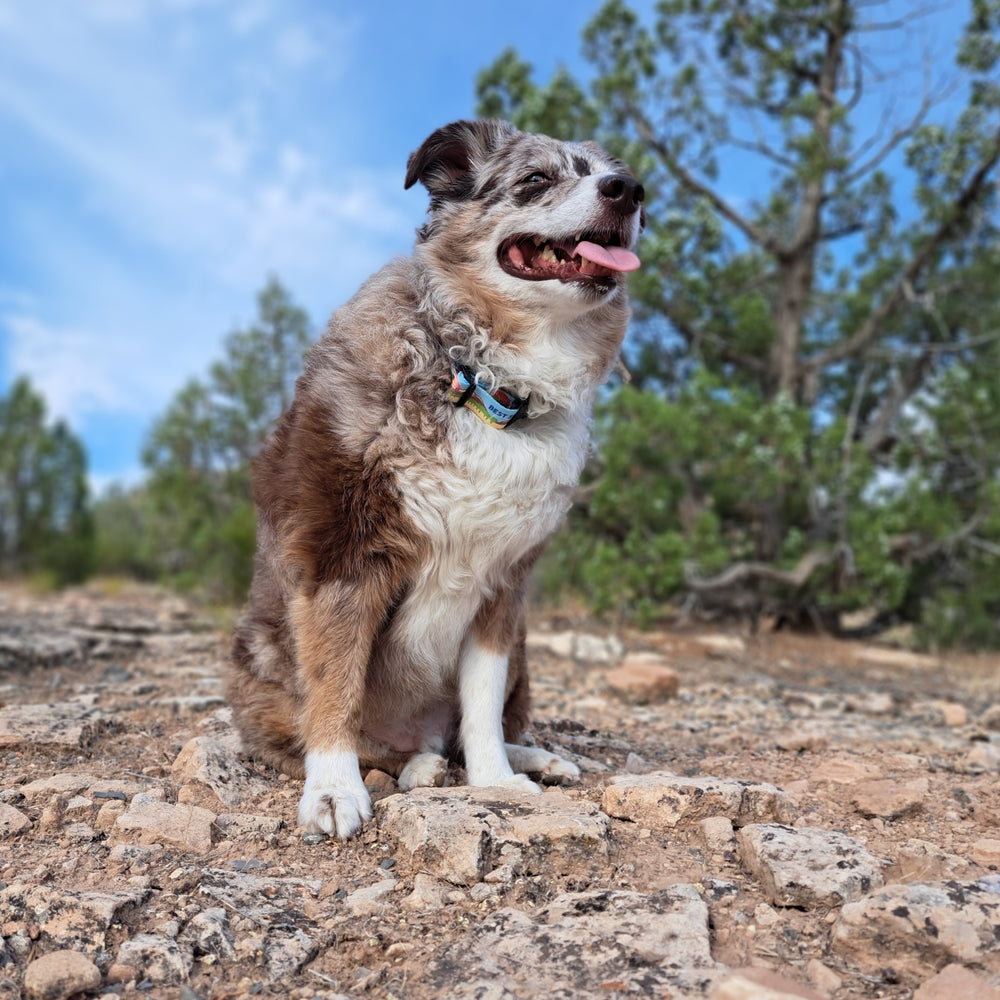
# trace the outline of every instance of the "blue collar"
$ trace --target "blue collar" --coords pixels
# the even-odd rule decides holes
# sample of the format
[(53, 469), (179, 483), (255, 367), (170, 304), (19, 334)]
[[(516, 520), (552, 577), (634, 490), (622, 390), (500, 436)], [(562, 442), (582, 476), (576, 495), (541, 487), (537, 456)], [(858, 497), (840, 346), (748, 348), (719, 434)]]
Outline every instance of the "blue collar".
[(519, 397), (505, 389), (496, 389), (491, 393), (477, 381), (477, 376), (474, 370), (464, 365), (458, 365), (453, 371), (453, 379), (448, 392), (448, 398), (456, 407), (463, 406), (469, 409), (488, 425), (498, 429), (504, 428), (526, 415), (529, 399)]

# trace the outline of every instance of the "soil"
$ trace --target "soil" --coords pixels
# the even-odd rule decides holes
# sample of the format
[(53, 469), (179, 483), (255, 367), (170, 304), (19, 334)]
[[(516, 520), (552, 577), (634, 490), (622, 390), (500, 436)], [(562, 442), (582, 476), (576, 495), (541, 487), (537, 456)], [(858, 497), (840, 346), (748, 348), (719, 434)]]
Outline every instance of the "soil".
[[(49, 652), (11, 657), (0, 673), (0, 707), (92, 698), (104, 724), (79, 746), (33, 746), (29, 741), (0, 750), (0, 797), (28, 815), (32, 827), (0, 842), (0, 884), (26, 879), (52, 887), (108, 891), (141, 885), (151, 894), (126, 925), (109, 930), (108, 959), (102, 966), (105, 992), (193, 998), (356, 996), (417, 1000), (448, 995), (445, 957), (469, 939), (470, 929), (504, 907), (533, 911), (564, 893), (599, 888), (651, 892), (676, 883), (735, 886), (711, 905), (712, 958), (730, 968), (772, 968), (813, 996), (911, 998), (916, 985), (846, 961), (830, 950), (831, 908), (775, 909), (733, 851), (713, 849), (701, 824), (662, 829), (615, 821), (608, 856), (597, 875), (592, 867), (515, 879), (491, 894), (456, 886), (437, 909), (385, 905), (348, 921), (331, 906), (392, 874), (395, 902), (407, 898), (422, 870), (419, 862), (371, 823), (354, 841), (305, 844), (294, 820), (301, 784), (262, 765), (249, 764), (267, 786), (239, 811), (283, 820), (283, 829), (263, 837), (218, 836), (200, 856), (169, 847), (136, 862), (110, 861), (107, 832), (79, 841), (60, 812), (67, 802), (19, 799), (17, 791), (40, 777), (76, 772), (160, 789), (168, 802), (178, 794), (171, 766), (190, 738), (229, 731), (220, 678), (230, 642), (226, 628), (180, 600), (150, 588), (89, 588), (48, 596), (9, 586), (0, 590), (0, 637), (53, 639)], [(773, 783), (793, 800), (799, 825), (847, 833), (885, 863), (886, 882), (980, 878), (998, 867), (988, 848), (1000, 827), (1000, 782), (990, 754), (1000, 729), (1000, 662), (996, 656), (910, 654), (898, 649), (784, 632), (719, 631), (694, 624), (652, 632), (606, 628), (579, 614), (535, 615), (531, 643), (536, 741), (584, 762), (582, 781), (566, 794), (600, 804), (604, 788), (615, 774), (661, 772)], [(183, 988), (110, 973), (116, 944), (140, 933), (174, 934), (210, 903), (198, 890), (198, 869), (254, 870), (270, 878), (314, 880), (322, 884), (303, 912), (328, 933), (315, 957), (279, 981), (269, 981), (245, 948), (237, 962), (197, 957)], [(637, 704), (610, 691), (605, 675), (619, 660), (611, 635), (626, 653), (657, 653), (679, 676), (678, 696), (653, 704)], [(36, 955), (7, 952), (0, 997), (18, 996), (24, 968)], [(562, 655), (553, 637), (592, 636), (599, 645), (591, 659)], [(969, 963), (985, 983), (997, 984), (993, 958)], [(253, 932), (253, 919), (229, 913), (236, 939)], [(82, 643), (75, 654), (55, 641), (67, 635)], [(614, 981), (595, 995), (617, 997)], [(394, 794), (390, 781), (374, 797)], [(927, 964), (925, 980), (943, 963)], [(0, 934), (18, 933), (9, 922)]]

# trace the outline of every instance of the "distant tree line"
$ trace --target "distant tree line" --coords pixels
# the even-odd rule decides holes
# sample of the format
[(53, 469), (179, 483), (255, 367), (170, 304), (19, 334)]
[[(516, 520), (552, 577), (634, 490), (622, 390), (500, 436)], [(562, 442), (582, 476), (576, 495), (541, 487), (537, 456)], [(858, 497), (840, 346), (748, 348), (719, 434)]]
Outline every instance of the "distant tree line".
[[(927, 10), (905, 15), (867, 0), (662, 0), (647, 23), (620, 0), (610, 0), (586, 29), (583, 50), (593, 69), (586, 86), (561, 69), (545, 84), (514, 51), (506, 51), (478, 78), (478, 112), (561, 137), (595, 137), (632, 164), (648, 188), (649, 221), (631, 288), (635, 311), (620, 378), (599, 401), (593, 455), (571, 514), (540, 567), (538, 582), (552, 600), (576, 593), (597, 613), (647, 624), (675, 612), (740, 616), (843, 632), (848, 621), (875, 632), (897, 622), (912, 625), (925, 643), (1000, 647), (1000, 241), (997, 188), (1000, 153), (1000, 4), (973, 0), (949, 76), (928, 81), (907, 112), (864, 118), (875, 78), (892, 76), (878, 58), (913, 50), (907, 33)], [(0, 568), (7, 574), (46, 568), (64, 580), (98, 569), (161, 580), (229, 602), (243, 598), (251, 573), (255, 523), (248, 489), (249, 461), (291, 395), (311, 324), (274, 280), (259, 295), (257, 322), (228, 336), (221, 359), (178, 393), (147, 435), (143, 485), (88, 501), (81, 448), (64, 426), (46, 424), (43, 404), (26, 383), (17, 383), (0, 410)], [(734, 164), (757, 183), (754, 196), (737, 198), (727, 184)]]

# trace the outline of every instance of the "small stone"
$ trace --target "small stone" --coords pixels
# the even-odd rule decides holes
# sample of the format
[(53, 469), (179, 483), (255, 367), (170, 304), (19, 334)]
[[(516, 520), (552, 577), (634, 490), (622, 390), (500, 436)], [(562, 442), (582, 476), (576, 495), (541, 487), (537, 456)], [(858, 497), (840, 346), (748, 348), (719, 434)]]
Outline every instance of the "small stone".
[(154, 934), (141, 934), (121, 944), (117, 958), (118, 964), (133, 967), (140, 970), (144, 979), (156, 984), (177, 984), (186, 979), (192, 964), (192, 955), (190, 947), (166, 936)]
[(212, 827), (216, 818), (215, 813), (198, 806), (163, 802), (145, 793), (140, 793), (134, 797), (127, 811), (116, 819), (113, 830), (115, 834), (136, 834), (141, 843), (148, 844), (158, 843), (167, 844), (198, 853), (205, 853), (212, 848)]
[(573, 657), (577, 662), (592, 664), (609, 664), (621, 658), (624, 652), (624, 648), (620, 640), (614, 636), (596, 636), (584, 634), (577, 634), (573, 641)]
[(871, 817), (880, 817), (886, 819), (896, 819), (922, 811), (929, 792), (929, 781), (927, 777), (922, 776), (905, 781), (899, 781), (892, 779), (878, 779), (863, 781), (856, 784), (850, 789), (851, 801), (864, 816)]
[(246, 813), (222, 813), (217, 816), (215, 824), (218, 829), (225, 837), (245, 839), (262, 839), (276, 834), (284, 828), (284, 822), (280, 817), (272, 816), (264, 816)]
[(841, 988), (843, 982), (840, 976), (818, 959), (812, 957), (806, 965), (806, 973), (809, 981), (823, 993), (832, 994)]
[(421, 873), (415, 876), (413, 890), (401, 903), (404, 909), (419, 912), (437, 910), (446, 905), (446, 895), (452, 890), (448, 884), (440, 881), (429, 875)]
[(392, 776), (378, 769), (370, 769), (364, 779), (364, 783), (371, 794), (390, 794), (398, 791), (397, 782)]
[(630, 752), (627, 758), (625, 768), (626, 773), (633, 774), (642, 774), (647, 773), (652, 770), (652, 765), (642, 757), (634, 752)]
[(29, 964), (24, 974), (24, 991), (29, 1000), (63, 1000), (76, 994), (97, 990), (101, 986), (102, 978), (99, 968), (86, 956), (76, 951), (60, 950), (43, 955)]
[(884, 884), (880, 862), (854, 839), (833, 831), (803, 827), (798, 829), (772, 824), (751, 824), (737, 833), (741, 861), (748, 872), (761, 882), (765, 894), (774, 905), (808, 907), (833, 906), (860, 898), (867, 892)]
[(29, 817), (16, 808), (4, 803), (0, 803), (0, 839), (15, 835), (31, 827), (31, 821)]
[(732, 971), (715, 989), (710, 995), (710, 1000), (823, 1000), (819, 993), (771, 970), (760, 968), (743, 968)]
[(735, 850), (734, 828), (730, 819), (725, 816), (712, 816), (704, 819), (699, 823), (703, 841), (707, 849), (715, 853), (722, 853)]
[(1000, 703), (989, 706), (978, 719), (980, 725), (985, 729), (1000, 733)]
[(1000, 840), (991, 838), (984, 838), (972, 843), (970, 853), (973, 860), (985, 866), (992, 867), (1000, 867)]
[(33, 801), (39, 798), (46, 798), (57, 794), (69, 797), (87, 789), (96, 782), (94, 775), (67, 773), (59, 773), (54, 775), (36, 780), (22, 786), (20, 790), (28, 801)]
[(791, 753), (817, 753), (826, 750), (829, 744), (829, 739), (824, 735), (810, 733), (798, 730), (779, 733), (775, 738), (775, 745), (778, 749)]
[(605, 675), (605, 680), (610, 690), (627, 701), (636, 704), (647, 704), (661, 702), (676, 697), (679, 687), (679, 675), (667, 665), (664, 659), (656, 654), (641, 653), (631, 655), (616, 669), (608, 671)]
[(745, 652), (745, 643), (739, 637), (719, 634), (711, 634), (693, 637), (693, 641), (703, 648), (710, 657), (721, 658), (740, 658)]
[(396, 889), (397, 879), (383, 879), (373, 885), (357, 889), (344, 900), (345, 907), (351, 914), (357, 917), (363, 917), (372, 916), (381, 912)]
[(727, 817), (736, 825), (771, 820), (790, 822), (795, 816), (793, 803), (782, 791), (773, 785), (712, 777), (683, 777), (660, 771), (645, 775), (613, 777), (603, 793), (602, 808), (611, 817), (632, 821), (655, 830), (699, 821), (707, 816), (720, 815)]
[(864, 780), (881, 778), (882, 774), (876, 767), (861, 757), (839, 756), (823, 761), (813, 770), (810, 777), (813, 782), (830, 782), (838, 784), (852, 784)]
[(171, 767), (172, 776), (183, 785), (178, 794), (178, 802), (203, 806), (216, 811), (228, 810), (254, 796), (269, 791), (269, 783), (251, 772), (241, 761), (237, 752), (219, 740), (209, 737), (195, 737), (185, 744)]
[(966, 759), (969, 768), (973, 773), (992, 772), (1000, 771), (1000, 744), (979, 742), (969, 752)]
[(1000, 990), (995, 989), (971, 971), (957, 964), (951, 964), (942, 969), (937, 975), (923, 983), (914, 993), (913, 1000), (1000, 1000)]

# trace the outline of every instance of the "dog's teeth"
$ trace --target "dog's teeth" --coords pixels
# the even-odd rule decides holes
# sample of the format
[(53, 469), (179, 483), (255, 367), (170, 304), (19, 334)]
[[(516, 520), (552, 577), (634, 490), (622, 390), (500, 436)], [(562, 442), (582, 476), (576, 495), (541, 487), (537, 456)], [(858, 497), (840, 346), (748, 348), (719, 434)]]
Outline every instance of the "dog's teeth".
[(540, 247), (544, 242), (543, 238), (537, 235), (531, 238), (536, 247)]
[(578, 243), (582, 241), (582, 235), (581, 233), (577, 233), (574, 237), (574, 243)]
[(549, 263), (558, 263), (558, 259), (552, 247), (546, 244), (544, 248), (539, 254), (540, 258)]

